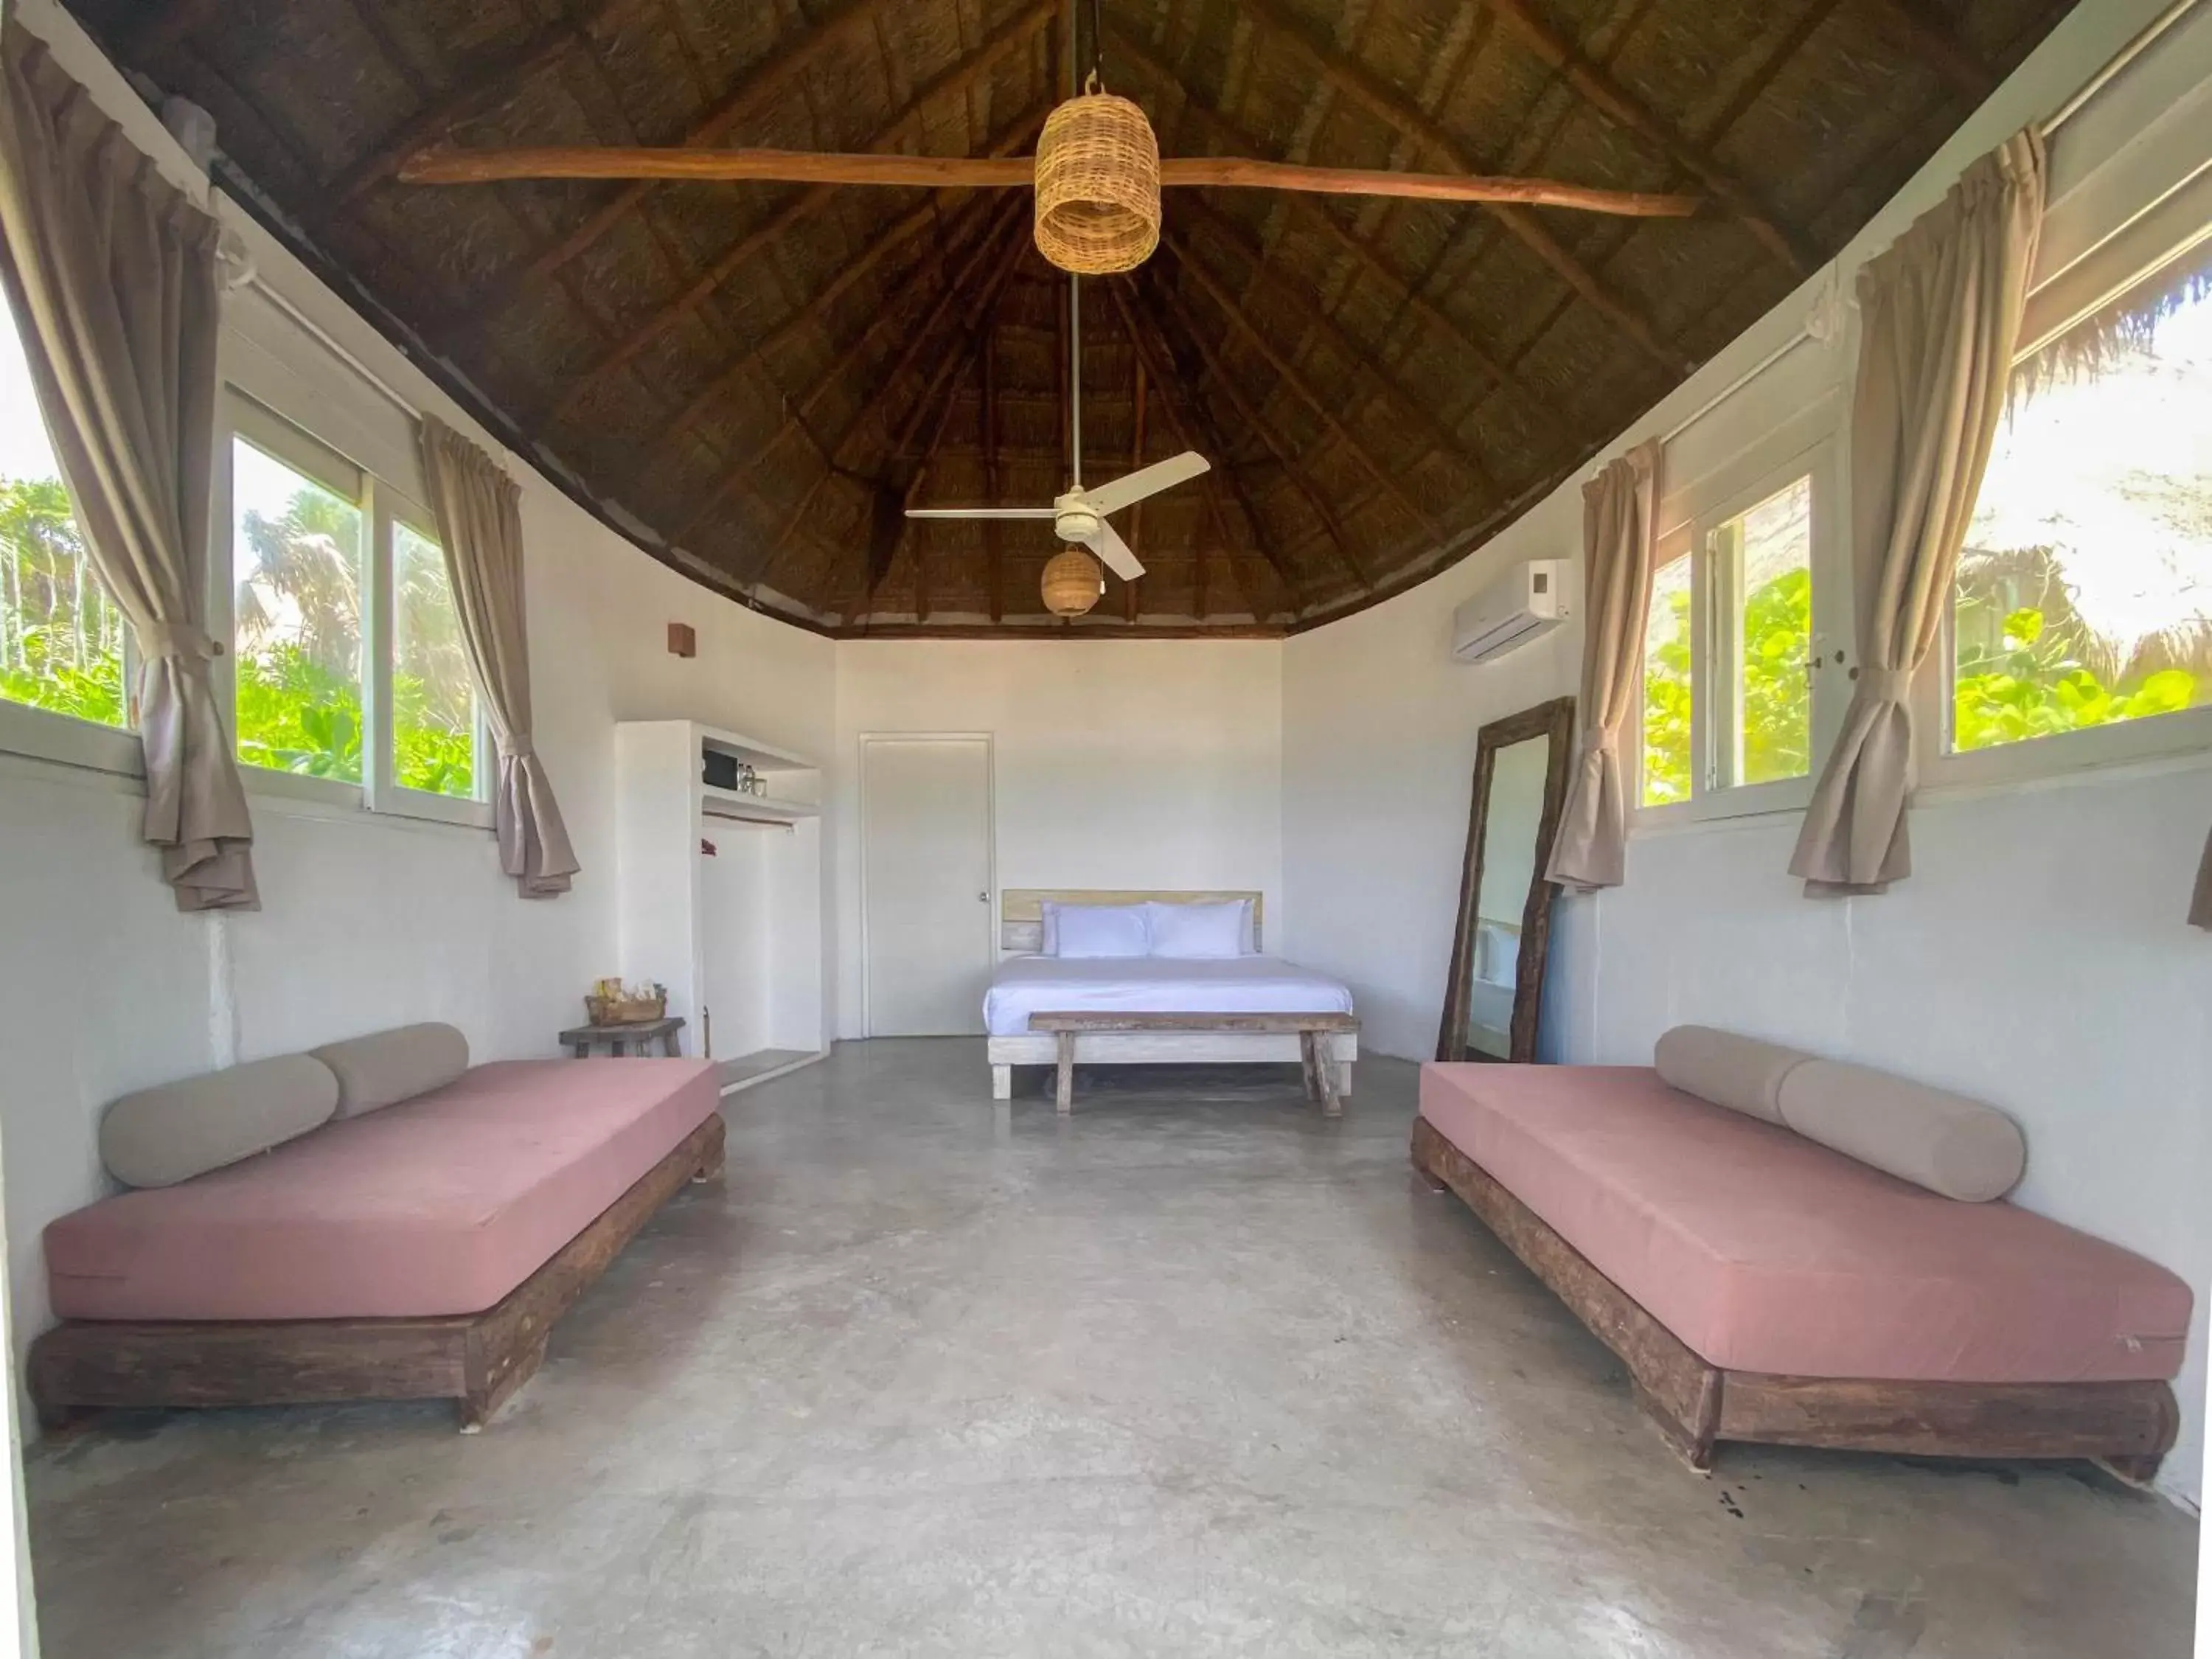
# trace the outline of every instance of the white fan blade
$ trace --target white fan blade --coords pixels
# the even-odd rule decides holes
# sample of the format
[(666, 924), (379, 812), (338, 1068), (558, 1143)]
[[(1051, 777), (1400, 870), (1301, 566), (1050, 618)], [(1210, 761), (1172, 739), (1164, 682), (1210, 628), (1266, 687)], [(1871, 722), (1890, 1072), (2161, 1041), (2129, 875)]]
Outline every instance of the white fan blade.
[(1145, 568), (1127, 544), (1109, 523), (1102, 518), (1098, 521), (1098, 532), (1095, 536), (1085, 538), (1085, 543), (1115, 574), (1126, 580), (1136, 580), (1145, 574)]
[(1054, 520), (1058, 513), (1056, 507), (1048, 506), (1034, 507), (987, 507), (905, 509), (905, 516), (916, 519), (1017, 520)]
[(1113, 513), (1208, 471), (1210, 462), (1194, 452), (1185, 452), (1106, 483), (1085, 489), (1081, 493), (1090, 506), (1102, 515)]

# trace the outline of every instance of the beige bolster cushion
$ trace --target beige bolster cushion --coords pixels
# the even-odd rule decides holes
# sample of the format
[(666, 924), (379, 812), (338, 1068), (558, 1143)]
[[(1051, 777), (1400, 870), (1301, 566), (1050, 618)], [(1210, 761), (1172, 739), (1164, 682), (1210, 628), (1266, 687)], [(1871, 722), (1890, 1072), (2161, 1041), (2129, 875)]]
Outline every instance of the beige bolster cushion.
[(268, 1059), (129, 1095), (111, 1103), (100, 1122), (99, 1138), (102, 1160), (113, 1177), (133, 1188), (164, 1187), (244, 1159), (310, 1132), (331, 1119), (339, 1097), (337, 1080), (328, 1067), (308, 1054), (293, 1054)]
[(2024, 1174), (2027, 1147), (2021, 1129), (2008, 1115), (1982, 1103), (1863, 1066), (1814, 1058), (1790, 1069), (1780, 1083), (1779, 1097), (1783, 1121), (1791, 1131), (1888, 1173), (1953, 1199), (1977, 1202), (1997, 1200), (2014, 1188)]
[(457, 1028), (443, 1023), (424, 1023), (381, 1031), (319, 1048), (310, 1052), (336, 1075), (339, 1091), (337, 1117), (356, 1116), (408, 1100), (459, 1079), (470, 1066), (467, 1038)]
[(1780, 1091), (1784, 1077), (1812, 1057), (1799, 1050), (1705, 1026), (1681, 1025), (1669, 1029), (1657, 1040), (1654, 1062), (1661, 1079), (1673, 1087), (1711, 1103), (1779, 1125), (1784, 1121), (1780, 1105)]

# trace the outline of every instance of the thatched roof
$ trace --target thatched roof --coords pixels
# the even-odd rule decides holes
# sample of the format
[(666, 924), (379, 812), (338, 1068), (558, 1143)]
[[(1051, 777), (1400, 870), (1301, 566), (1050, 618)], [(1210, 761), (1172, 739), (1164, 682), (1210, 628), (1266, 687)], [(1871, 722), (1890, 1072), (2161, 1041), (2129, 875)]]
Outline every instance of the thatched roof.
[[(213, 112), (230, 167), (293, 243), (383, 313), (381, 320), (479, 413), (658, 557), (809, 625), (873, 631), (1044, 628), (1037, 572), (1058, 547), (1046, 525), (908, 524), (900, 502), (1046, 501), (1064, 487), (1064, 284), (1030, 246), (1027, 193), (709, 184), (529, 183), (442, 189), (398, 183), (398, 164), (425, 145), (692, 143), (961, 155), (1025, 154), (1065, 82), (1062, 0), (75, 0), (121, 64)], [(1162, 249), (1135, 275), (1085, 284), (1086, 478), (1193, 446), (1217, 469), (1117, 521), (1149, 568), (1133, 595), (1115, 582), (1082, 630), (1282, 630), (1340, 615), (1461, 557), (1552, 488), (1842, 245), (2068, 9), (2057, 0), (1103, 0), (1105, 80), (1147, 109), (1167, 155), (1228, 154), (1378, 168), (1535, 173), (1621, 189), (1695, 191), (1716, 206), (1692, 221), (1211, 189), (1170, 191)]]

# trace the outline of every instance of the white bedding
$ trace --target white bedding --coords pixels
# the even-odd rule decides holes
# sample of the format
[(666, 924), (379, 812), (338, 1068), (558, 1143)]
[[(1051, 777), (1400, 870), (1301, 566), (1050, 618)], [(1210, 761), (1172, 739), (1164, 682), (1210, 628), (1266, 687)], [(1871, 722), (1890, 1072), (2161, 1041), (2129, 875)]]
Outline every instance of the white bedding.
[(1352, 994), (1344, 983), (1276, 957), (1257, 955), (1230, 958), (1187, 959), (1158, 957), (1073, 958), (1024, 956), (1007, 958), (999, 968), (983, 1003), (987, 1030), (994, 1036), (1027, 1035), (1030, 1013), (1056, 1010), (1231, 1012), (1352, 1012)]

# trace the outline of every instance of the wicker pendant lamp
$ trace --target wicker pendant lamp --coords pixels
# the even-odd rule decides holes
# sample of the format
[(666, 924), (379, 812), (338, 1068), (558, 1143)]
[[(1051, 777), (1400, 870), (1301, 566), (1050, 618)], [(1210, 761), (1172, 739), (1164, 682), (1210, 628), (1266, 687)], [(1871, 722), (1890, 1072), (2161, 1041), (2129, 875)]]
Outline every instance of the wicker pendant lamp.
[(1099, 90), (1094, 71), (1083, 94), (1060, 104), (1047, 117), (1035, 158), (1035, 241), (1048, 260), (1061, 270), (1080, 275), (1113, 274), (1133, 270), (1151, 255), (1158, 242), (1161, 219), (1159, 156), (1157, 140), (1142, 110), (1129, 100)]
[(1072, 617), (1085, 614), (1096, 606), (1103, 592), (1103, 571), (1098, 562), (1085, 550), (1069, 547), (1048, 561), (1042, 572), (1042, 590), (1045, 608), (1055, 617)]

